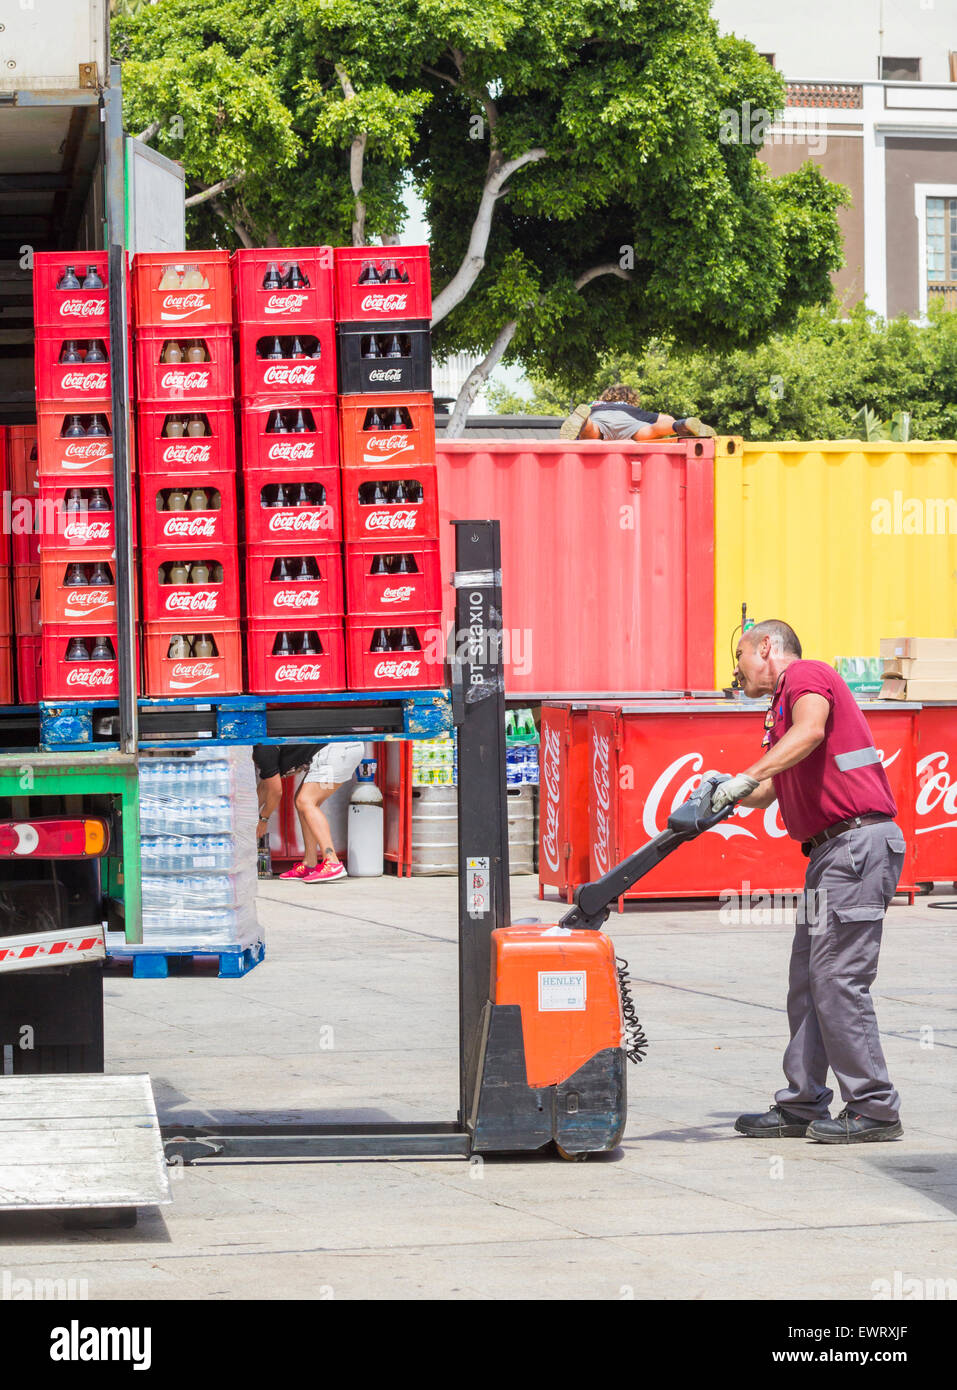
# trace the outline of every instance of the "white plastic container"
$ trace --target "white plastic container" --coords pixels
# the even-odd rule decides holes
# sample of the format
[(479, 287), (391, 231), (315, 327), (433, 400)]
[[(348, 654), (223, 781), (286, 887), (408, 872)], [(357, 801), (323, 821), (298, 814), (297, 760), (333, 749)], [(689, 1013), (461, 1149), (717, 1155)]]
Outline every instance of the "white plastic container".
[(348, 808), (348, 839), (347, 870), (350, 877), (382, 876), (384, 869), (384, 816), (381, 793), (374, 781), (375, 763), (363, 762), (357, 771), (357, 779)]

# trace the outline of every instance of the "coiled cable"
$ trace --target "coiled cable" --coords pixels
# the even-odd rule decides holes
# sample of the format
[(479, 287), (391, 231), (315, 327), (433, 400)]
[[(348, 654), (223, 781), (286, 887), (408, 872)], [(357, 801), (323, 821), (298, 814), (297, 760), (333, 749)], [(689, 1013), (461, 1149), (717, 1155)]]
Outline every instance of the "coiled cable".
[(616, 964), (624, 1025), (624, 1050), (629, 1061), (636, 1063), (643, 1061), (649, 1044), (637, 1014), (631, 991), (631, 982), (628, 973), (628, 962), (616, 956)]

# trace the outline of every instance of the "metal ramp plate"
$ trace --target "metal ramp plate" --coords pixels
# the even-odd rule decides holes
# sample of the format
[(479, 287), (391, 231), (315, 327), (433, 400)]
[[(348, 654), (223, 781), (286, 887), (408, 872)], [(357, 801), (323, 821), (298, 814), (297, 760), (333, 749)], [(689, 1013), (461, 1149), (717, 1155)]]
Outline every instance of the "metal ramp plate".
[(169, 1177), (149, 1075), (39, 1074), (0, 1077), (0, 1210), (147, 1206), (171, 1203)]

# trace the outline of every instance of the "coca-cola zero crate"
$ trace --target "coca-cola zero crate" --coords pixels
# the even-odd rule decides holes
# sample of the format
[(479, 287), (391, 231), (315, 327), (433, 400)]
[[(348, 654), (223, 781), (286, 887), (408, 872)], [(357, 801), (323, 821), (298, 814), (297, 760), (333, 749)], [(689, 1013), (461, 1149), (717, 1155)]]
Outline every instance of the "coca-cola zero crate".
[(347, 544), (344, 551), (347, 611), (352, 615), (376, 615), (385, 621), (395, 614), (428, 612), (442, 608), (442, 590), (438, 541), (413, 543), (397, 540), (395, 550), (384, 549), (382, 542), (361, 545)]
[[(239, 249), (231, 256), (231, 265), (234, 317), (237, 324), (263, 324), (281, 333), (286, 325), (295, 331), (297, 324), (334, 319), (333, 252), (331, 246), (306, 248)], [(300, 279), (309, 283), (293, 283), (297, 266)], [(273, 269), (283, 283), (274, 284)]]
[[(61, 404), (49, 405), (41, 402), (38, 407), (38, 458), (40, 478), (79, 478), (113, 471), (112, 413), (108, 407), (93, 411), (72, 412)], [(130, 450), (131, 466), (136, 451)]]
[[(189, 623), (193, 629), (202, 621), (239, 623), (239, 556), (236, 547), (216, 546), (200, 540), (192, 548), (144, 547), (142, 554), (142, 581), (144, 616), (147, 623), (175, 620)], [(187, 577), (179, 578), (179, 571), (185, 571)], [(197, 578), (197, 569), (207, 572)]]
[(82, 479), (44, 478), (41, 483), (38, 503), (40, 543), (40, 551), (43, 556), (55, 551), (63, 551), (112, 549), (115, 544), (114, 478), (111, 472), (93, 475), (84, 475)]
[[(105, 408), (111, 403), (110, 345), (108, 332), (103, 338), (72, 339), (59, 329), (38, 329), (35, 342), (35, 371), (37, 400), (42, 403), (64, 402), (86, 411)], [(63, 354), (73, 351), (72, 344), (81, 360), (61, 361)], [(86, 360), (95, 351), (98, 360)]]
[[(235, 476), (232, 472), (214, 472), (202, 469), (182, 469), (183, 482), (177, 482), (175, 473), (165, 477), (140, 475), (140, 512), (142, 544), (144, 548), (184, 552), (194, 550), (198, 543), (236, 548), (238, 540), (237, 506)], [(206, 497), (206, 506), (198, 506), (202, 492)]]
[[(356, 467), (342, 471), (342, 509), (344, 538), (348, 543), (378, 541), (383, 549), (394, 545), (398, 538), (432, 540), (438, 539), (437, 469), (434, 464)], [(376, 498), (377, 485), (384, 501)]]
[[(84, 555), (82, 559), (60, 555), (52, 558), (44, 554), (40, 567), (41, 622), (44, 628), (49, 624), (61, 627), (81, 628), (95, 634), (115, 631), (117, 619), (116, 592), (116, 560), (112, 551), (104, 549)], [(82, 572), (84, 582), (75, 582)], [(108, 577), (110, 582), (102, 582)]]
[(246, 554), (246, 576), (245, 597), (246, 615), (253, 620), (279, 620), (302, 625), (307, 619), (341, 617), (343, 610), (343, 583), (341, 546), (337, 541), (296, 551), (295, 543), (291, 544), (289, 554), (277, 550), (275, 546), (248, 546)]
[[(305, 406), (297, 397), (287, 397), (264, 403), (244, 399), (240, 415), (241, 435), (241, 465), (244, 470), (255, 469), (286, 470), (290, 463), (308, 469), (316, 467), (339, 467), (339, 447), (336, 396), (319, 397)], [(302, 423), (307, 427), (304, 431), (288, 428)]]
[(39, 454), (36, 425), (11, 426), (8, 431), (7, 454), (7, 470), (3, 488), (9, 488), (14, 495), (31, 495), (39, 490)]
[[(330, 318), (301, 325), (291, 332), (278, 332), (274, 325), (240, 324), (238, 332), (238, 368), (239, 390), (242, 398), (259, 398), (263, 403), (272, 398), (292, 397), (301, 404), (336, 392), (336, 356), (335, 325)], [(303, 357), (292, 357), (298, 337), (300, 348), (308, 354)], [(284, 355), (280, 357), (268, 357), (277, 342)]]
[[(188, 409), (170, 401), (159, 404), (140, 404), (137, 410), (137, 435), (140, 472), (145, 476), (174, 480), (184, 469), (190, 473), (235, 471), (236, 462), (236, 442), (233, 404), (231, 400), (195, 400)], [(204, 432), (189, 434), (190, 428), (197, 430), (201, 427)]]
[(22, 705), (36, 704), (39, 699), (40, 682), (41, 640), (39, 635), (18, 635), (16, 640), (17, 686), (18, 701)]
[(11, 706), (14, 702), (14, 638), (8, 635), (0, 637), (0, 705)]
[[(229, 326), (232, 318), (229, 252), (217, 251), (136, 254), (133, 265), (133, 302), (134, 320), (139, 330), (144, 327), (192, 329)], [(206, 280), (207, 287), (195, 284), (197, 278)]]
[(41, 618), (40, 575), (40, 564), (23, 567), (15, 573), (13, 583), (14, 615), (14, 627), (17, 634), (26, 636), (39, 634)]
[[(117, 645), (116, 628), (108, 626), (83, 628), (77, 625), (59, 625), (44, 623), (41, 634), (40, 694), (42, 699), (64, 699), (87, 700), (109, 699), (118, 696), (118, 663), (115, 656)], [(112, 660), (99, 656), (93, 660), (92, 653), (99, 641), (108, 643), (114, 654)], [(72, 643), (80, 641), (88, 653), (87, 659), (68, 659)]]
[[(346, 690), (346, 664), (342, 616), (313, 619), (307, 623), (299, 620), (250, 620), (246, 627), (246, 645), (249, 694), (327, 692)], [(307, 635), (311, 646), (318, 645), (322, 650), (304, 653), (298, 650)], [(284, 633), (288, 639), (292, 652), (274, 651)]]
[[(301, 554), (306, 546), (341, 540), (342, 534), (342, 513), (339, 469), (335, 467), (303, 467), (294, 462), (282, 469), (250, 469), (243, 473), (246, 541), (251, 545), (267, 544), (275, 552), (285, 549)], [(279, 505), (279, 487), (284, 489), (285, 505)], [(301, 497), (303, 488), (308, 501), (298, 505), (295, 499)]]
[[(70, 336), (86, 337), (92, 334), (108, 336), (110, 323), (108, 291), (108, 255), (104, 252), (78, 252), (34, 253), (33, 278), (34, 323), (36, 328), (54, 328)], [(82, 288), (90, 268), (103, 283), (100, 287)], [(68, 286), (59, 287), (71, 267), (79, 284), (72, 288)]]
[[(197, 409), (203, 400), (221, 400), (233, 397), (233, 360), (231, 331), (224, 327), (209, 327), (197, 331), (195, 336), (178, 338), (164, 328), (140, 328), (136, 336), (136, 366), (137, 398), (143, 402), (176, 402), (186, 411)], [(171, 344), (178, 344), (186, 355), (196, 343), (201, 343), (207, 355), (205, 360), (172, 362), (163, 360), (168, 355)]]
[(336, 350), (339, 368), (339, 392), (343, 395), (378, 393), (431, 392), (431, 336), (428, 318), (383, 324), (364, 322), (343, 322), (338, 325)]
[[(242, 693), (242, 654), (239, 623), (205, 622), (200, 632), (198, 624), (188, 626), (182, 622), (148, 622), (143, 625), (144, 679), (145, 694), (151, 697), (201, 695), (211, 696)], [(192, 645), (197, 641), (212, 641), (213, 654), (170, 655), (176, 640), (182, 637)]]
[[(409, 319), (431, 319), (432, 309), (429, 258), (429, 247), (425, 245), (364, 248), (338, 247), (334, 252), (336, 293), (336, 318), (341, 321)], [(399, 279), (390, 278), (392, 265), (398, 273)], [(374, 279), (369, 280), (370, 266), (374, 268)]]
[[(441, 611), (416, 614), (403, 614), (401, 620), (391, 624), (381, 617), (368, 618), (364, 615), (348, 616), (346, 622), (347, 664), (349, 689), (353, 691), (429, 688), (443, 684), (444, 631), (441, 625)], [(410, 648), (401, 649), (402, 642), (415, 644)]]
[(339, 407), (340, 455), (342, 467), (360, 467), (381, 462), (400, 464), (435, 463), (434, 402), (430, 392), (412, 394), (391, 394), (357, 397), (343, 397)]

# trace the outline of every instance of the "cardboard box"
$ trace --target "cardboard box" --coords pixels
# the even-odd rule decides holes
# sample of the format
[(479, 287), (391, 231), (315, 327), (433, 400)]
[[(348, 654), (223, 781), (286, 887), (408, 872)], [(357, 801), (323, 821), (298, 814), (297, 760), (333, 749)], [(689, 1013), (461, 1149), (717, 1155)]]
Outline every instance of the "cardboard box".
[(936, 638), (900, 637), (880, 639), (880, 656), (890, 660), (902, 658), (957, 661), (957, 638)]
[(914, 701), (919, 703), (935, 701), (952, 702), (957, 703), (957, 684), (950, 681), (920, 680), (905, 680), (901, 678), (893, 677), (884, 681), (881, 690), (881, 699)]
[(957, 660), (938, 660), (899, 658), (884, 661), (882, 673), (883, 678), (899, 677), (908, 680), (920, 679), (951, 682), (957, 689)]

